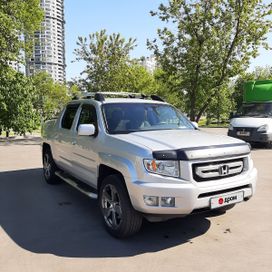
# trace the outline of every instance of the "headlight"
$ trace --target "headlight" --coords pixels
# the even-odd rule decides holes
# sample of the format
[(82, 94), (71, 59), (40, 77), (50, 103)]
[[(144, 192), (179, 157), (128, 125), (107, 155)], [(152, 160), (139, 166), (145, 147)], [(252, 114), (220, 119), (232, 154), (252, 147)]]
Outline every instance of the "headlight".
[(231, 131), (234, 129), (232, 124), (229, 124), (229, 128), (227, 128)]
[(268, 128), (268, 125), (264, 125), (260, 126), (257, 130), (259, 132), (267, 132)]
[(145, 159), (144, 162), (145, 169), (149, 172), (167, 176), (175, 177), (179, 177), (179, 166), (178, 161), (166, 160), (154, 160), (156, 159), (151, 160)]

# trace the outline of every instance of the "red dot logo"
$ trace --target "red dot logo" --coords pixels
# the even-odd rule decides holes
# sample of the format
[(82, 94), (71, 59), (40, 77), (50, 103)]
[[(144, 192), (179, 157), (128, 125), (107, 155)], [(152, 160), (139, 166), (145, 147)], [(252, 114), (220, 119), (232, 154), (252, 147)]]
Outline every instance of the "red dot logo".
[(220, 205), (223, 204), (224, 201), (223, 198), (219, 198), (218, 202)]

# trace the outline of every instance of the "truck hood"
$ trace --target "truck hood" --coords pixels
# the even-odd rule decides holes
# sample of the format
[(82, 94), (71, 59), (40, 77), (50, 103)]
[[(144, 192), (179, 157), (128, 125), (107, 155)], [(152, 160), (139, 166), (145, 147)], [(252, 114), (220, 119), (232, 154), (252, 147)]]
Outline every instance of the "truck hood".
[(233, 118), (230, 123), (234, 127), (246, 127), (257, 128), (261, 126), (266, 124), (272, 126), (272, 118), (265, 118), (247, 117), (242, 117), (238, 118)]
[(147, 131), (137, 132), (115, 136), (124, 141), (134, 143), (138, 145), (147, 147), (153, 151), (162, 150), (173, 150), (187, 148), (209, 147), (212, 146), (224, 145), (240, 144), (245, 142), (228, 136), (211, 134), (204, 132), (196, 130), (159, 130), (157, 131)]

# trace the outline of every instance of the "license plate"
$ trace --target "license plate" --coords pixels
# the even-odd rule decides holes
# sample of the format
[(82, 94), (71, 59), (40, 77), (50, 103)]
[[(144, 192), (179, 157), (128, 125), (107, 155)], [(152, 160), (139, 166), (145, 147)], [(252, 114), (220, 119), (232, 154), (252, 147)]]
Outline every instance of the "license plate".
[(250, 132), (248, 131), (237, 131), (237, 135), (240, 136), (250, 136)]
[(210, 207), (211, 209), (218, 208), (232, 204), (242, 202), (244, 199), (244, 192), (240, 191), (241, 192), (238, 192), (230, 194), (224, 194), (218, 197), (211, 198), (210, 203)]

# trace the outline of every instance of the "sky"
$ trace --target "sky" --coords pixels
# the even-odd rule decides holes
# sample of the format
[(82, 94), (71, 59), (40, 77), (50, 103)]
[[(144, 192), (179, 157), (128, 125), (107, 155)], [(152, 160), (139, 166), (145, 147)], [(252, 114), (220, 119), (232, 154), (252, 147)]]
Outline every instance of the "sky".
[[(166, 0), (64, 0), (65, 8), (65, 18), (66, 22), (65, 26), (66, 54), (66, 67), (67, 80), (80, 76), (80, 72), (84, 70), (84, 63), (76, 62), (72, 63), (75, 59), (73, 52), (77, 47), (76, 43), (79, 36), (87, 37), (91, 33), (106, 29), (109, 35), (114, 32), (119, 32), (124, 37), (128, 39), (130, 37), (137, 39), (137, 46), (132, 53), (132, 57), (150, 56), (153, 53), (146, 48), (146, 40), (155, 38), (157, 29), (165, 25), (160, 20), (150, 15), (150, 10), (156, 10), (161, 2), (166, 2)], [(253, 70), (255, 66), (261, 66), (272, 65), (272, 53), (261, 48), (259, 57), (251, 62), (250, 70)], [(272, 47), (272, 35), (270, 33), (268, 41)]]

